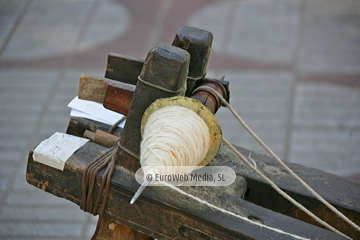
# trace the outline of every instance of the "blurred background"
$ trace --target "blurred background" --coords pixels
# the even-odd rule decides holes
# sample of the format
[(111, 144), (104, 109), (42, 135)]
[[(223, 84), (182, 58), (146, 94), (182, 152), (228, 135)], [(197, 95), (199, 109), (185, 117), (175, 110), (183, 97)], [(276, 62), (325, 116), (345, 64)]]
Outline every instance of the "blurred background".
[[(321, 169), (359, 182), (360, 175), (360, 0), (246, 0), (242, 1), (188, 0), (70, 0), (0, 0), (0, 216), (0, 239), (90, 239), (96, 223), (96, 218), (82, 211), (74, 204), (41, 191), (26, 183), (25, 174), (28, 151), (56, 131), (65, 132), (69, 118), (70, 109), (66, 105), (76, 96), (79, 77), (83, 73), (104, 77), (108, 52), (112, 52), (144, 59), (149, 50), (161, 42), (170, 44), (180, 26), (189, 25), (211, 31), (214, 35), (213, 49), (207, 76), (218, 78), (226, 74), (226, 80), (230, 81), (231, 103), (248, 124), (285, 161)], [(235, 144), (259, 152), (264, 152), (241, 127), (226, 109), (221, 109), (217, 115), (225, 136)]]

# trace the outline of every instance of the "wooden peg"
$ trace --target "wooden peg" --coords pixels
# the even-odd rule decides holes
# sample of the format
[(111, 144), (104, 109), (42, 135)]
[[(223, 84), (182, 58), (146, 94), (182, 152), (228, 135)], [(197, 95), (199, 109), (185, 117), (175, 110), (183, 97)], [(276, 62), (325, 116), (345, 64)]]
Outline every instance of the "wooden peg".
[(173, 41), (172, 45), (183, 49), (189, 52), (191, 56), (188, 75), (186, 96), (191, 96), (196, 84), (196, 81), (205, 77), (212, 44), (213, 38), (212, 33), (204, 30), (193, 27), (187, 26), (182, 26), (178, 31)]
[(83, 137), (93, 140), (91, 141), (93, 142), (109, 148), (112, 147), (114, 147), (119, 138), (118, 137), (111, 134), (98, 129), (95, 133), (91, 131), (87, 130), (85, 130)]

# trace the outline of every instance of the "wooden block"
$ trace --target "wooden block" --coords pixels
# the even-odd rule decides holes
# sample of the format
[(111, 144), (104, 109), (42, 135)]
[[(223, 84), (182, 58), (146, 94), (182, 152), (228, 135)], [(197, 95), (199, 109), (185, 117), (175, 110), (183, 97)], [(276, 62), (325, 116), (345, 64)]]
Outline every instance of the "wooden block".
[(104, 218), (100, 218), (102, 219), (99, 219), (100, 223), (100, 226), (99, 231), (96, 237), (96, 240), (152, 240), (154, 239), (134, 230), (128, 227), (114, 222)]
[(103, 104), (104, 107), (108, 109), (122, 114), (126, 116), (128, 115), (128, 110), (129, 112), (130, 105), (135, 89), (135, 85), (125, 84), (124, 83), (111, 81), (108, 86), (104, 99)]
[(135, 85), (133, 85), (116, 81), (97, 77), (91, 77), (83, 74), (80, 78), (79, 84), (78, 95), (79, 99), (88, 100), (104, 104), (104, 107), (110, 110), (126, 115), (128, 111), (133, 94), (135, 90)]
[[(133, 58), (116, 54), (109, 54), (108, 59), (108, 68), (104, 77), (114, 80), (132, 84), (136, 85), (138, 81), (138, 77), (140, 74), (144, 61), (140, 59)], [(188, 88), (185, 96), (191, 96), (192, 90), (199, 85), (199, 81), (193, 80), (188, 79), (187, 82)], [(229, 93), (229, 82), (225, 81), (221, 81), (214, 79), (204, 77), (203, 80), (206, 81), (213, 81), (215, 80), (221, 82), (226, 89), (227, 93)], [(228, 98), (230, 94), (227, 94)], [(229, 99), (226, 100), (229, 101)]]
[[(190, 54), (185, 50), (166, 44), (161, 44), (149, 51), (147, 57), (140, 74), (140, 79), (137, 84), (130, 106), (126, 122), (121, 140), (121, 145), (129, 151), (120, 150), (119, 155), (117, 159), (117, 163), (135, 172), (140, 166), (139, 161), (132, 156), (133, 155), (139, 155), (141, 136), (140, 130), (142, 117), (146, 109), (156, 100), (160, 98), (164, 98), (181, 95), (184, 95), (186, 88), (186, 82), (190, 58)], [(128, 154), (128, 151), (132, 152), (132, 155)]]
[(183, 49), (189, 52), (191, 56), (188, 75), (186, 96), (189, 97), (191, 96), (196, 84), (196, 81), (205, 77), (213, 39), (212, 33), (204, 30), (193, 27), (187, 26), (182, 26), (178, 31), (173, 41), (172, 45)]
[(126, 83), (136, 85), (140, 73), (144, 63), (144, 60), (139, 59), (127, 56), (112, 53), (108, 55), (107, 70), (106, 68), (105, 78), (107, 78)]
[(182, 26), (178, 31), (173, 41), (172, 45), (183, 49), (189, 52), (191, 56), (189, 68), (189, 72), (188, 77), (195, 79), (201, 79), (205, 77), (212, 44), (213, 36), (211, 32), (203, 30), (198, 28), (187, 26)]
[[(84, 134), (86, 130), (88, 130), (92, 132), (94, 132), (99, 129), (103, 131), (108, 132), (111, 126), (107, 124), (83, 118), (75, 117), (70, 117), (66, 133), (69, 134), (76, 136), (83, 137)], [(119, 136), (122, 130), (123, 129), (118, 127), (114, 130), (113, 134)]]
[(100, 103), (103, 103), (107, 88), (110, 81), (102, 78), (97, 77), (93, 77), (83, 74), (82, 74), (80, 78), (78, 91), (78, 95), (79, 99), (88, 100)]

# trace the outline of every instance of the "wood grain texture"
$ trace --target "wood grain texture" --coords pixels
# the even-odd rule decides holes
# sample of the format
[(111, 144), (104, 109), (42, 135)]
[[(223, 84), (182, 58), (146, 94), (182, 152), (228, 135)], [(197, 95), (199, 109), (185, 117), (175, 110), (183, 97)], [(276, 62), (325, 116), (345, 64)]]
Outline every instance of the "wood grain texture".
[(128, 227), (114, 222), (104, 218), (102, 218), (98, 221), (100, 221), (100, 226), (98, 234), (96, 238), (96, 240), (151, 240), (154, 239), (134, 230)]
[(118, 142), (119, 137), (113, 135), (107, 132), (97, 129), (95, 133), (91, 131), (87, 130), (85, 130), (83, 137), (92, 140), (92, 142), (96, 143), (103, 146), (110, 148), (111, 147), (115, 147), (116, 145), (117, 140)]
[[(166, 98), (180, 95), (184, 95), (186, 88), (186, 82), (190, 58), (190, 54), (186, 51), (182, 49), (165, 44), (161, 44), (149, 51), (139, 77), (143, 81), (138, 81), (136, 87), (129, 109), (121, 141), (121, 146), (134, 154), (132, 155), (139, 155), (140, 151), (140, 147), (141, 135), (140, 130), (142, 117), (146, 109), (156, 100), (160, 98)], [(139, 160), (136, 159), (126, 151), (120, 150), (119, 156), (117, 159), (117, 164), (121, 165), (135, 172), (140, 167)]]
[[(209, 164), (216, 166), (229, 166), (233, 168), (239, 176), (243, 176), (246, 180), (246, 191), (240, 191), (239, 185), (236, 185), (236, 190), (230, 193), (238, 198), (245, 194), (244, 199), (257, 205), (301, 220), (316, 225), (313, 220), (293, 206), (293, 205), (281, 196), (237, 158), (226, 146), (221, 146), (219, 153)], [(329, 173), (295, 164), (288, 163), (289, 167), (295, 172), (316, 191), (325, 199), (356, 223), (360, 225), (360, 186), (359, 184)], [(360, 238), (360, 234), (333, 213), (317, 200), (308, 192), (290, 175), (286, 172), (269, 156), (251, 151), (251, 156), (257, 163), (258, 169), (275, 182), (278, 186), (303, 205), (315, 213), (321, 218), (330, 223), (335, 227), (345, 232), (354, 238)], [(87, 128), (90, 129), (98, 124), (84, 123), (82, 119), (72, 120), (67, 131), (76, 133), (81, 129)], [(249, 156), (250, 151), (243, 148), (237, 147), (244, 156)], [(104, 126), (99, 125), (104, 130)]]
[[(248, 222), (220, 212), (198, 203), (170, 189), (163, 187), (148, 187), (133, 206), (128, 203), (139, 185), (135, 180), (133, 173), (117, 165), (113, 176), (109, 199), (105, 213), (105, 217), (153, 237), (163, 239), (188, 239), (183, 234), (194, 231), (205, 236), (209, 236), (213, 239), (291, 239), (290, 237), (252, 224)], [(284, 231), (289, 232), (313, 239), (319, 237), (323, 239), (342, 239), (341, 237), (328, 231), (267, 209), (244, 200), (233, 194), (234, 189), (226, 188), (196, 187), (182, 187), (186, 191), (221, 207), (246, 217), (254, 221), (259, 221), (266, 225), (278, 228)], [(80, 202), (82, 172), (87, 164), (107, 149), (103, 147), (92, 143), (87, 143), (72, 156), (66, 163), (64, 172), (33, 161), (30, 152), (27, 173), (27, 181), (33, 185), (57, 196), (65, 198), (77, 204)], [(343, 195), (342, 190), (336, 191), (333, 187), (341, 185), (347, 186), (348, 190), (356, 190), (360, 186), (339, 178), (333, 179), (332, 175), (326, 174), (318, 170), (313, 170), (310, 177), (307, 168), (299, 166), (296, 169), (303, 178), (311, 184), (309, 180), (315, 177), (327, 177), (328, 189), (323, 189), (319, 191), (330, 203)], [(229, 150), (223, 145), (219, 155), (215, 159), (214, 163), (235, 167), (237, 174), (241, 173), (248, 179), (251, 175), (245, 167), (237, 168)], [(293, 180), (283, 176), (270, 176), (274, 181), (275, 177), (280, 187), (294, 196), (303, 195), (303, 189), (295, 185)], [(262, 168), (273, 165), (262, 163), (266, 156), (252, 153), (252, 157)], [(350, 194), (342, 200), (354, 203), (358, 197)], [(96, 191), (97, 193), (103, 171), (98, 174)], [(347, 233), (355, 238), (360, 236), (354, 231)], [(269, 195), (265, 198), (269, 200), (274, 196)], [(247, 150), (239, 148), (245, 155)], [(319, 190), (319, 186), (314, 186), (315, 190)], [(184, 225), (193, 229), (184, 229)], [(352, 210), (358, 214), (358, 206), (356, 211)]]
[(140, 73), (144, 63), (144, 60), (118, 54), (112, 53), (108, 55), (107, 70), (106, 68), (105, 78), (107, 78), (126, 83), (136, 85)]
[(134, 94), (135, 89), (135, 85), (126, 84), (118, 82), (109, 82), (105, 97), (104, 96), (103, 106), (108, 109), (124, 115), (127, 117), (130, 106), (131, 101)]
[[(81, 137), (83, 137), (84, 134), (86, 130), (93, 132), (95, 132), (99, 129), (107, 133), (111, 126), (111, 125), (106, 124), (83, 118), (75, 117), (71, 117), (68, 126), (66, 133), (69, 134)], [(113, 135), (118, 136), (119, 136), (123, 129), (118, 127), (114, 130)]]
[(109, 82), (109, 80), (97, 77), (93, 77), (83, 74), (82, 74), (79, 81), (78, 95), (79, 99), (86, 100), (95, 101), (93, 102), (103, 103), (103, 102)]
[[(124, 103), (131, 101), (132, 94), (135, 90), (135, 86), (130, 84), (119, 82), (109, 79), (98, 77), (94, 77), (82, 74), (80, 78), (78, 91), (78, 95), (79, 99), (87, 100), (96, 102), (100, 103), (104, 103), (105, 97), (108, 104), (109, 98), (110, 97), (106, 98), (109, 87), (116, 86), (116, 92), (113, 91), (111, 97), (115, 99), (118, 98), (123, 99), (128, 98)], [(129, 103), (122, 108), (126, 108), (125, 109), (129, 107)]]

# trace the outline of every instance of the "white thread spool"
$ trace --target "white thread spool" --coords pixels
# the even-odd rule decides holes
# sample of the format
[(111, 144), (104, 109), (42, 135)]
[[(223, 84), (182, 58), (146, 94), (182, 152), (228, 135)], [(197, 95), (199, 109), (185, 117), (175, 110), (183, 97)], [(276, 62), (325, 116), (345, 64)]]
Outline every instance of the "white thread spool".
[(221, 129), (213, 113), (205, 106), (197, 100), (181, 96), (175, 96), (177, 97), (159, 99), (153, 102), (148, 108), (145, 112), (142, 119), (141, 128), (141, 133), (143, 137), (146, 125), (146, 124), (152, 114), (161, 109), (165, 107), (174, 106), (179, 106), (191, 110), (201, 117), (206, 124), (209, 130), (210, 137), (210, 141), (209, 148), (203, 160), (202, 160), (196, 165), (200, 166), (204, 166), (207, 164), (215, 157), (219, 150), (222, 137)]
[[(154, 170), (151, 166), (156, 166), (159, 173), (164, 174), (185, 174), (189, 172), (183, 172), (185, 169), (179, 166), (197, 166), (202, 162), (206, 155), (210, 146), (210, 132), (208, 127), (204, 120), (195, 112), (188, 108), (180, 106), (167, 106), (156, 111), (151, 115), (146, 123), (142, 136), (140, 162), (141, 166), (145, 169), (144, 174), (149, 174), (150, 170)], [(167, 173), (162, 169), (157, 166), (166, 166)], [(186, 169), (190, 171), (194, 169), (190, 167)]]
[[(140, 162), (142, 166), (175, 166), (172, 171), (177, 171), (176, 166), (205, 166), (215, 157), (219, 150), (222, 136), (221, 129), (213, 113), (205, 106), (197, 100), (181, 96), (175, 96), (177, 97), (158, 99), (152, 103), (145, 112), (142, 119), (141, 130), (143, 141), (141, 144), (141, 156)], [(134, 202), (149, 182), (145, 181), (136, 193), (130, 203)], [(172, 113), (177, 116), (171, 116)], [(146, 174), (155, 172), (147, 172)], [(182, 132), (180, 135), (178, 131)]]

